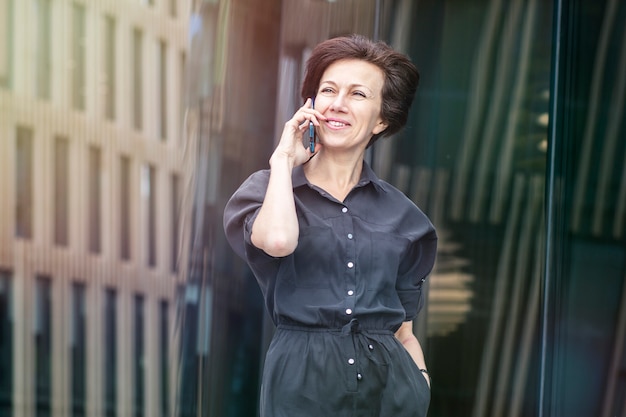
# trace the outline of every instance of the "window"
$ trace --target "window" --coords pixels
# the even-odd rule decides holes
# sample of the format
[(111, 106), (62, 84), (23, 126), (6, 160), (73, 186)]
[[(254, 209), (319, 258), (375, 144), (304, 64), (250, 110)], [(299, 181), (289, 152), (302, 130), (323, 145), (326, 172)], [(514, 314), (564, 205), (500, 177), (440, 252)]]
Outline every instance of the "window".
[(154, 166), (148, 164), (143, 166), (142, 175), (142, 192), (145, 199), (146, 199), (147, 213), (146, 219), (147, 223), (147, 264), (150, 266), (156, 266), (157, 258), (157, 246), (156, 242), (157, 238), (156, 223), (156, 207), (157, 203), (156, 194), (156, 190), (157, 186), (156, 181), (156, 170)]
[(72, 362), (71, 367), (71, 391), (72, 417), (80, 417), (86, 415), (87, 388), (86, 371), (87, 367), (86, 358), (86, 326), (85, 297), (86, 291), (85, 284), (81, 283), (73, 283), (72, 288), (71, 324), (70, 357)]
[(143, 85), (142, 85), (144, 76), (143, 69), (143, 62), (142, 58), (143, 54), (143, 34), (141, 30), (136, 27), (133, 31), (132, 58), (133, 89), (132, 90), (133, 120), (133, 125), (135, 129), (140, 130), (143, 126)]
[(37, 24), (35, 28), (36, 30), (36, 94), (39, 99), (50, 99), (51, 95), (51, 73), (52, 35), (51, 0), (36, 0), (36, 18)]
[(16, 201), (16, 213), (15, 236), (23, 238), (32, 238), (33, 232), (33, 133), (31, 129), (23, 127), (18, 127), (16, 141), (16, 168), (15, 179)]
[(13, 26), (13, 0), (0, 0), (0, 87), (10, 88), (12, 84), (12, 74), (13, 46), (14, 33)]
[(54, 236), (54, 243), (58, 245), (67, 246), (69, 243), (69, 193), (70, 189), (69, 184), (69, 140), (64, 137), (56, 137), (54, 145)]
[(178, 14), (177, 6), (178, 0), (169, 0), (169, 8), (170, 16), (174, 18), (176, 18)]
[(168, 77), (167, 72), (167, 43), (163, 40), (158, 41), (158, 61), (157, 66), (159, 73), (159, 77), (157, 89), (159, 97), (157, 98), (158, 114), (158, 122), (159, 138), (164, 140), (167, 136), (167, 130), (168, 126), (167, 123), (168, 117), (167, 106), (168, 100), (167, 89), (168, 85), (167, 80)]
[(142, 295), (137, 294), (134, 298), (134, 319), (133, 340), (134, 344), (133, 359), (133, 375), (134, 379), (133, 394), (133, 417), (140, 417), (144, 416), (145, 400), (145, 372), (144, 364), (145, 360), (144, 343), (144, 299)]
[(85, 20), (86, 18), (84, 5), (74, 3), (72, 14), (72, 28), (73, 32), (71, 54), (72, 52), (72, 105), (75, 110), (85, 110), (86, 94), (86, 24)]
[(13, 299), (11, 273), (7, 271), (0, 270), (0, 415), (5, 416), (11, 416), (13, 408), (12, 404), (13, 390)]
[(90, 146), (89, 151), (89, 171), (88, 176), (89, 180), (88, 185), (89, 189), (87, 194), (89, 198), (88, 205), (89, 209), (88, 220), (88, 228), (89, 234), (88, 238), (89, 244), (89, 250), (94, 253), (99, 253), (101, 250), (101, 227), (102, 215), (101, 210), (102, 204), (101, 197), (102, 193), (101, 174), (101, 153), (100, 149), (94, 146)]
[(33, 328), (34, 334), (35, 377), (33, 378), (35, 389), (35, 416), (40, 417), (46, 417), (51, 415), (52, 356), (52, 323), (51, 318), (52, 314), (51, 279), (46, 276), (36, 276), (35, 287), (34, 324)]
[(187, 66), (187, 56), (185, 51), (181, 51), (179, 58), (179, 67), (180, 75), (179, 73), (180, 81), (180, 98), (180, 106), (179, 104), (180, 112), (179, 119), (180, 125), (183, 125), (185, 110), (187, 106), (186, 97), (186, 90), (187, 86), (186, 82), (187, 78), (186, 76)]
[(105, 16), (104, 39), (104, 46), (103, 50), (104, 56), (104, 99), (105, 117), (109, 120), (113, 120), (116, 115), (116, 108), (115, 104), (116, 96), (116, 52), (117, 47), (116, 40), (116, 22), (114, 17), (110, 16)]
[(130, 231), (131, 201), (131, 189), (130, 184), (131, 170), (131, 162), (129, 157), (123, 156), (120, 159), (120, 179), (119, 188), (120, 196), (119, 200), (120, 216), (119, 234), (120, 238), (120, 258), (123, 260), (131, 260), (131, 235)]
[(104, 341), (103, 352), (104, 385), (103, 383), (104, 394), (103, 396), (105, 417), (117, 417), (116, 411), (117, 395), (116, 389), (117, 385), (117, 376), (116, 372), (117, 366), (117, 317), (116, 313), (117, 295), (116, 290), (108, 287), (105, 291), (104, 308), (104, 332), (103, 339)]
[(160, 320), (160, 380), (161, 384), (160, 391), (160, 399), (161, 417), (167, 417), (170, 415), (169, 390), (169, 363), (168, 359), (169, 355), (169, 304), (167, 300), (161, 300), (159, 308)]
[(171, 177), (171, 250), (170, 270), (174, 273), (178, 270), (177, 266), (178, 256), (178, 239), (180, 231), (179, 224), (180, 210), (182, 199), (181, 181), (179, 175), (173, 173)]

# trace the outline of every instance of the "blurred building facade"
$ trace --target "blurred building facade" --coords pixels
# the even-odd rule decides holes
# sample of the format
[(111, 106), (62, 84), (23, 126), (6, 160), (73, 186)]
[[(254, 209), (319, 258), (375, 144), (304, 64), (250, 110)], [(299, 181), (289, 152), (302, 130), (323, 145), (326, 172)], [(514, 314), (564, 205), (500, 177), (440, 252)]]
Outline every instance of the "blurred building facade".
[(189, 5), (184, 1), (166, 0), (1, 0), (0, 5), (0, 267), (0, 416), (170, 416), (174, 410), (176, 345), (170, 342), (175, 327), (179, 214), (183, 182), (182, 117), (184, 76), (188, 46)]

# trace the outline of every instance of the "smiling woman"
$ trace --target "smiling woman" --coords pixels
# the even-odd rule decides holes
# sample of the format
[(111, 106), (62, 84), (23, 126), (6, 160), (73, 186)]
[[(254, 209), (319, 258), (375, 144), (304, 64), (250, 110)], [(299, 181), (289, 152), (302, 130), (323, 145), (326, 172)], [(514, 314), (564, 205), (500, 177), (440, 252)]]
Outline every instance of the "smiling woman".
[[(279, 143), (270, 159), (270, 168), (252, 174), (233, 195), (224, 210), (225, 231), (231, 246), (248, 263), (261, 287), (268, 310), (277, 329), (266, 357), (261, 393), (261, 417), (334, 415), (416, 417), (426, 415), (430, 394), (425, 361), (421, 346), (412, 331), (412, 324), (422, 304), (422, 286), (433, 266), (437, 237), (432, 223), (402, 192), (378, 178), (364, 160), (365, 150), (377, 138), (401, 128), (405, 121), (418, 80), (418, 73), (407, 57), (394, 51), (388, 45), (357, 36), (327, 40), (314, 49), (309, 60), (302, 92), (305, 97), (316, 96), (315, 110), (309, 97), (285, 125)], [(313, 152), (303, 145), (303, 137), (311, 122), (315, 126), (320, 140)], [(406, 86), (405, 93), (399, 101), (389, 84)]]

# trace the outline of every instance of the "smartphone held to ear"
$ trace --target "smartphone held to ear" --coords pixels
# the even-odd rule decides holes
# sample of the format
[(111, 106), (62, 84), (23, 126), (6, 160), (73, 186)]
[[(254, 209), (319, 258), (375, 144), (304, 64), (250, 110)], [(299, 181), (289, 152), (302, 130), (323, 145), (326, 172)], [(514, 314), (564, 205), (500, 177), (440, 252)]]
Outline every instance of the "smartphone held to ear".
[(315, 152), (315, 131), (313, 122), (310, 122), (309, 125), (309, 140), (310, 152), (313, 153)]
[[(310, 121), (309, 124), (309, 144), (310, 152), (313, 153), (315, 152), (315, 130), (314, 125), (312, 121)], [(314, 98), (312, 98), (312, 108), (314, 108)]]

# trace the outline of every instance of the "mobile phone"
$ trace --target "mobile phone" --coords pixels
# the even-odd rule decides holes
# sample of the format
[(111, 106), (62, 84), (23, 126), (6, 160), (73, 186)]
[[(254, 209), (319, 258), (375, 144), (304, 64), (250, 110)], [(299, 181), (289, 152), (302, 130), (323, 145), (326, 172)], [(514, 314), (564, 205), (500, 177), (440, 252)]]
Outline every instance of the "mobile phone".
[[(315, 152), (315, 130), (314, 125), (312, 121), (310, 121), (309, 124), (309, 142), (310, 152), (313, 153)], [(314, 108), (314, 98), (312, 98), (312, 108)]]

